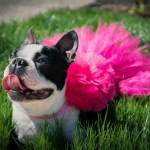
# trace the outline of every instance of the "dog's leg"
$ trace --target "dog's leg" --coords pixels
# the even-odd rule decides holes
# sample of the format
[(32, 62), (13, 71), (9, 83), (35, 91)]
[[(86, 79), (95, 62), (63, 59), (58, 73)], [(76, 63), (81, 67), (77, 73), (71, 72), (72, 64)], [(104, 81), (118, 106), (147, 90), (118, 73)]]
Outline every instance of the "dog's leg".
[(76, 110), (71, 108), (72, 109), (70, 109), (65, 113), (64, 120), (64, 124), (63, 129), (66, 139), (69, 143), (73, 142), (75, 134), (78, 132), (77, 130), (79, 115), (80, 111)]

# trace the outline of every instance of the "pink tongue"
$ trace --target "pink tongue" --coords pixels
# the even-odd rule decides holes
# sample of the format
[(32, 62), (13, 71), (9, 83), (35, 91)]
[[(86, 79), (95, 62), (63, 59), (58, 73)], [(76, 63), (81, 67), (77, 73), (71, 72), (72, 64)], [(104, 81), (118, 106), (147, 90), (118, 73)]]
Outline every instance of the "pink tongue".
[(7, 91), (11, 89), (16, 90), (24, 90), (27, 88), (25, 86), (21, 84), (17, 76), (15, 75), (9, 75), (5, 77), (4, 77), (2, 81), (2, 87), (5, 88), (3, 89)]

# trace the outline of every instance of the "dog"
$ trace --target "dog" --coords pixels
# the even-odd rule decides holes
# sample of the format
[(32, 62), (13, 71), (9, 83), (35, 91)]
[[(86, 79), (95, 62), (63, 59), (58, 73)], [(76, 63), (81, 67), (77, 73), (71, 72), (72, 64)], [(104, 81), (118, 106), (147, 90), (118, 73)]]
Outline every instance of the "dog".
[(18, 136), (18, 139), (24, 142), (32, 141), (32, 135), (36, 135), (39, 133), (41, 133), (45, 123), (45, 119), (47, 119), (47, 122), (54, 126), (55, 126), (55, 116), (60, 122), (63, 117), (63, 131), (67, 141), (72, 142), (74, 138), (74, 133), (76, 130), (75, 124), (78, 122), (80, 111), (70, 106), (66, 103), (65, 96), (65, 84), (68, 66), (75, 60), (75, 54), (78, 47), (78, 36), (74, 30), (67, 32), (54, 46), (48, 47), (37, 44), (35, 34), (34, 36), (33, 27), (28, 30), (25, 40), (19, 49), (11, 53), (8, 61), (8, 65), (4, 72), (4, 78), (2, 82), (3, 88), (7, 91), (8, 97), (12, 102), (13, 111), (12, 115), (13, 121), (15, 125), (15, 131)]
[[(25, 142), (32, 140), (33, 135), (38, 135), (42, 132), (45, 125), (45, 120), (54, 127), (56, 127), (56, 117), (59, 123), (63, 123), (63, 131), (67, 141), (72, 143), (74, 139), (74, 132), (78, 133), (76, 130), (76, 125), (81, 118), (81, 123), (89, 119), (90, 115), (86, 116), (82, 111), (89, 111), (91, 110), (96, 112), (104, 110), (102, 113), (105, 117), (105, 110), (107, 107), (109, 101), (113, 100), (116, 94), (119, 96), (125, 95), (132, 96), (149, 96), (150, 76), (150, 57), (147, 51), (150, 45), (139, 47), (140, 41), (139, 37), (134, 37), (119, 24), (117, 23), (113, 23), (108, 27), (100, 21), (96, 31), (91, 31), (89, 27), (72, 30), (65, 34), (58, 34), (52, 38), (44, 40), (41, 45), (36, 43), (36, 40), (32, 26), (27, 33), (25, 40), (21, 46), (17, 51), (11, 53), (8, 61), (8, 65), (5, 70), (2, 85), (4, 89), (8, 94), (8, 98), (12, 101), (13, 113), (13, 121), (15, 125), (15, 130), (18, 136), (18, 139)], [(52, 44), (51, 46), (44, 46), (44, 41), (49, 42), (46, 44)], [(54, 46), (52, 43), (57, 40), (58, 40)], [(80, 40), (80, 44), (78, 46), (78, 39)], [(95, 114), (90, 117), (95, 118)], [(144, 81), (140, 79), (144, 77)], [(49, 41), (52, 39), (53, 42)]]

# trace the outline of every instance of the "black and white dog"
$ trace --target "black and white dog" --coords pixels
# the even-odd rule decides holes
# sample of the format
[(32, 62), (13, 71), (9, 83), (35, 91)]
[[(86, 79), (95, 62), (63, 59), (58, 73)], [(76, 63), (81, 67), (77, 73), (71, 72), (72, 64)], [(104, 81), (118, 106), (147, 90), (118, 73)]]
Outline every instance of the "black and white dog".
[(72, 142), (73, 140), (74, 131), (76, 130), (75, 123), (78, 120), (80, 112), (73, 107), (68, 106), (65, 102), (65, 83), (67, 72), (69, 66), (75, 59), (75, 53), (77, 49), (78, 45), (78, 37), (75, 31), (70, 31), (63, 36), (57, 43), (57, 44), (51, 47), (41, 46), (43, 45), (36, 44), (36, 39), (34, 34), (32, 28), (30, 28), (26, 36), (25, 40), (20, 49), (16, 51), (11, 53), (8, 61), (8, 65), (4, 72), (4, 78), (2, 84), (4, 89), (7, 91), (9, 99), (12, 101), (13, 113), (13, 121), (15, 124), (15, 129), (19, 139), (23, 141), (27, 141), (32, 140), (31, 135), (36, 134), (42, 132), (42, 128), (44, 125), (46, 118), (49, 124), (55, 125), (55, 120), (54, 115), (58, 120), (62, 120), (63, 116), (64, 123), (63, 130), (66, 138), (68, 142)]

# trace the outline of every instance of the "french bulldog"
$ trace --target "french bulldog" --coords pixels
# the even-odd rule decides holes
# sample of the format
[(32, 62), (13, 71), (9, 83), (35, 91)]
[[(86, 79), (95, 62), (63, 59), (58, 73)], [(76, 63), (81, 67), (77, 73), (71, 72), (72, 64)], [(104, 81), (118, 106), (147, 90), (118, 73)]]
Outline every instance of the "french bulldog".
[(55, 116), (59, 122), (63, 119), (63, 131), (67, 141), (72, 142), (74, 138), (74, 133), (76, 129), (75, 125), (79, 118), (80, 111), (70, 106), (66, 103), (65, 94), (65, 83), (67, 72), (69, 66), (75, 59), (75, 53), (78, 47), (78, 37), (75, 31), (72, 30), (65, 34), (54, 46), (48, 47), (37, 44), (35, 36), (33, 32), (32, 26), (27, 32), (25, 40), (19, 49), (11, 53), (8, 61), (8, 65), (4, 72), (4, 77), (2, 83), (3, 88), (7, 91), (8, 97), (12, 102), (13, 111), (12, 115), (13, 121), (15, 125), (15, 131), (18, 136), (18, 139), (24, 142), (32, 140), (32, 135), (36, 135), (39, 133), (41, 133), (45, 123), (45, 118), (51, 125), (55, 126)]

